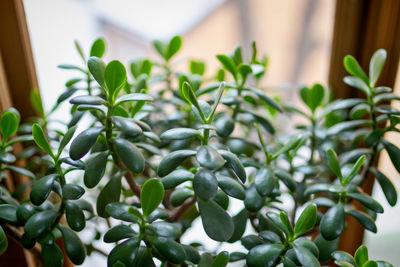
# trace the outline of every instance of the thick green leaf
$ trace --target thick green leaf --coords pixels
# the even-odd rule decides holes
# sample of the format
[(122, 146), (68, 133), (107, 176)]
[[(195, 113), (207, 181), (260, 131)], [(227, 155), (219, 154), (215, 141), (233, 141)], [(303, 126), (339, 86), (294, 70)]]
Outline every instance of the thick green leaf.
[(121, 62), (117, 61), (113, 61), (109, 63), (105, 69), (104, 74), (104, 79), (106, 87), (108, 90), (110, 97), (112, 97), (117, 94), (122, 87), (124, 85), (127, 78), (126, 73), (125, 67), (124, 66)]
[(334, 125), (327, 130), (327, 134), (331, 136), (337, 135), (345, 131), (348, 131), (361, 126), (370, 125), (370, 121), (368, 120), (356, 120), (352, 121), (346, 121), (338, 123)]
[(199, 198), (205, 201), (206, 201), (210, 200), (214, 198), (217, 192), (218, 188), (218, 182), (214, 174), (210, 171), (206, 169), (202, 168), (200, 168), (194, 177), (193, 182), (193, 187), (196, 194)]
[(19, 120), (16, 114), (12, 112), (8, 111), (2, 114), (0, 121), (0, 131), (2, 135), (2, 139), (4, 143), (10, 137), (16, 133), (18, 128)]
[(218, 186), (228, 195), (235, 198), (242, 200), (244, 200), (246, 195), (246, 194), (245, 190), (241, 184), (234, 179), (230, 177), (218, 174), (216, 177), (218, 182)]
[(295, 225), (294, 232), (296, 237), (297, 237), (310, 230), (315, 224), (317, 220), (317, 209), (315, 204), (309, 204), (303, 211), (297, 221)]
[(104, 217), (105, 218), (109, 216), (106, 212), (105, 209), (106, 205), (110, 203), (117, 202), (120, 200), (121, 188), (121, 176), (117, 174), (117, 175), (111, 177), (105, 187), (103, 188), (98, 196), (96, 205), (97, 213), (100, 217)]
[(82, 210), (79, 205), (71, 201), (67, 201), (66, 206), (65, 212), (68, 225), (75, 231), (80, 231), (84, 229), (86, 224), (86, 221), (85, 216)]
[(373, 218), (369, 215), (368, 214), (357, 210), (351, 209), (345, 212), (350, 215), (356, 219), (364, 228), (374, 233), (378, 232), (377, 231), (377, 227)]
[(334, 240), (329, 241), (323, 238), (323, 237), (320, 233), (315, 240), (314, 241), (314, 242), (318, 248), (319, 252), (319, 256), (318, 258), (321, 263), (327, 262), (328, 261), (332, 259), (332, 253), (337, 250), (339, 242), (339, 238)]
[(361, 90), (362, 91), (367, 95), (369, 95), (369, 88), (367, 84), (360, 78), (352, 76), (347, 76), (343, 78), (344, 83), (345, 83), (348, 85)]
[(333, 240), (335, 239), (343, 232), (345, 223), (345, 215), (344, 208), (342, 204), (336, 204), (336, 205), (330, 208), (323, 216), (320, 222), (320, 230), (323, 237), (327, 240)]
[(164, 189), (163, 185), (159, 179), (157, 179), (153, 178), (146, 181), (143, 185), (140, 198), (142, 210), (143, 210), (143, 215), (146, 217), (158, 207), (162, 201), (164, 196)]
[(198, 264), (200, 261), (200, 255), (197, 249), (191, 246), (183, 244), (181, 244), (185, 251), (186, 255), (186, 260), (194, 264)]
[(194, 137), (201, 138), (202, 135), (201, 134), (199, 130), (188, 128), (174, 128), (169, 130), (168, 130), (161, 134), (160, 138), (166, 140), (180, 140), (192, 138)]
[(108, 151), (104, 151), (106, 152), (100, 152), (95, 155), (88, 160), (86, 164), (84, 176), (84, 182), (86, 187), (91, 188), (95, 187), (100, 181), (104, 175), (105, 174), (106, 166), (108, 155)]
[(62, 252), (60, 248), (55, 244), (49, 245), (46, 244), (42, 245), (42, 250), (41, 257), (44, 267), (62, 267), (64, 262), (64, 257)]
[(315, 267), (319, 267), (321, 266), (318, 261), (316, 257), (307, 249), (301, 246), (295, 245), (294, 248), (296, 255), (296, 256), (300, 263), (304, 266)]
[(35, 214), (35, 208), (31, 205), (27, 203), (25, 203), (21, 205), (17, 208), (16, 214), (19, 222), (25, 223), (29, 218)]
[(347, 193), (348, 197), (352, 198), (357, 200), (366, 207), (378, 213), (383, 213), (384, 211), (383, 207), (379, 204), (380, 203), (371, 197), (363, 193)]
[(231, 73), (235, 80), (237, 79), (237, 72), (236, 68), (235, 63), (232, 58), (229, 57), (225, 55), (216, 55), (217, 59), (218, 59), (225, 69)]
[(161, 237), (165, 237), (175, 239), (179, 238), (181, 234), (182, 226), (178, 223), (170, 223), (163, 221), (159, 221), (157, 222), (153, 222), (148, 228), (148, 234)]
[(24, 227), (27, 237), (34, 239), (40, 236), (47, 231), (48, 231), (55, 221), (58, 215), (57, 211), (53, 210), (46, 210), (35, 214), (35, 215), (29, 218)]
[(135, 173), (141, 173), (144, 171), (145, 165), (145, 160), (140, 150), (132, 143), (125, 139), (119, 138), (114, 140), (116, 151), (121, 160), (128, 169)]
[(193, 196), (194, 195), (193, 191), (184, 187), (182, 188), (178, 188), (171, 193), (170, 197), (170, 201), (172, 206), (177, 207), (183, 204), (188, 198)]
[(8, 166), (4, 167), (5, 170), (9, 170), (18, 173), (31, 179), (35, 179), (36, 178), (34, 174), (30, 171), (24, 168), (19, 167), (15, 166)]
[(275, 180), (272, 170), (269, 168), (262, 167), (264, 168), (259, 169), (255, 177), (254, 183), (257, 191), (261, 196), (267, 196), (271, 194), (275, 186), (276, 181)]
[(226, 251), (221, 251), (216, 257), (214, 262), (211, 267), (224, 267), (228, 264), (229, 260), (229, 253)]
[(74, 160), (77, 160), (82, 158), (90, 149), (95, 143), (98, 137), (103, 129), (99, 127), (92, 127), (82, 132), (72, 141), (69, 152), (70, 157)]
[(88, 61), (88, 68), (90, 72), (94, 78), (101, 87), (105, 89), (106, 87), (104, 80), (104, 75), (106, 67), (105, 63), (99, 58), (97, 57), (90, 57)]
[(261, 195), (259, 195), (254, 185), (251, 185), (246, 191), (246, 195), (245, 197), (244, 204), (247, 210), (254, 212), (258, 211), (264, 206), (265, 200)]
[(74, 184), (67, 184), (62, 187), (62, 194), (63, 198), (71, 200), (75, 200), (80, 198), (85, 192), (84, 188), (81, 187), (81, 186)]
[(53, 187), (54, 182), (57, 176), (57, 174), (52, 174), (47, 176), (46, 176), (38, 180), (33, 186), (30, 193), (30, 198), (31, 202), (35, 205), (40, 205), (47, 199), (50, 194)]
[(208, 146), (200, 146), (197, 152), (196, 157), (196, 158), (198, 162), (201, 166), (211, 170), (216, 170), (224, 166), (225, 162), (224, 158), (212, 147), (207, 145)]
[(15, 224), (18, 222), (17, 217), (17, 207), (13, 205), (9, 204), (0, 204), (0, 221), (5, 221), (3, 222)]
[(356, 251), (354, 255), (355, 263), (356, 261), (357, 266), (363, 266), (364, 263), (368, 261), (368, 250), (366, 246), (365, 245), (361, 245)]
[(172, 152), (163, 158), (160, 163), (157, 170), (158, 175), (162, 177), (167, 175), (173, 171), (185, 160), (189, 157), (196, 155), (196, 151), (192, 150), (180, 150)]
[(74, 127), (69, 128), (67, 132), (65, 134), (61, 140), (61, 141), (59, 145), (58, 151), (58, 155), (60, 155), (61, 154), (63, 150), (66, 146), (71, 140), (76, 130), (77, 126), (72, 126)]
[(319, 84), (315, 84), (309, 91), (307, 95), (307, 103), (311, 110), (314, 112), (316, 108), (322, 104), (324, 97), (324, 90), (323, 86)]
[(375, 85), (380, 75), (387, 57), (387, 52), (383, 49), (378, 49), (373, 55), (370, 62), (369, 69), (369, 73), (370, 85), (372, 88), (376, 86)]
[(137, 233), (129, 226), (121, 224), (122, 225), (119, 225), (115, 226), (107, 231), (103, 238), (104, 242), (108, 243), (112, 243), (120, 241), (120, 240), (133, 237), (137, 235)]
[(136, 223), (140, 219), (141, 215), (130, 205), (122, 203), (118, 203), (117, 202), (113, 203), (107, 204), (106, 208), (106, 212), (113, 218), (129, 222), (133, 222)]
[(383, 139), (382, 141), (385, 148), (393, 164), (393, 165), (400, 174), (400, 149), (391, 143)]
[(184, 262), (186, 258), (186, 254), (184, 248), (178, 243), (172, 239), (163, 237), (156, 237), (152, 242), (155, 247), (161, 255), (165, 257), (169, 262), (177, 264), (180, 264)]
[(234, 228), (234, 230), (232, 235), (228, 242), (233, 243), (241, 239), (246, 229), (247, 221), (248, 217), (248, 213), (246, 209), (244, 209), (238, 213), (234, 216), (232, 217)]
[(63, 236), (64, 244), (65, 249), (67, 254), (70, 259), (74, 264), (79, 265), (83, 263), (85, 259), (86, 254), (84, 246), (82, 242), (78, 236), (72, 231), (70, 229), (63, 226), (58, 227), (61, 231)]
[(40, 93), (38, 90), (31, 90), (30, 95), (30, 99), (33, 107), (37, 115), (38, 115), (42, 118), (45, 118), (45, 113)]
[(269, 267), (276, 266), (279, 256), (284, 249), (284, 246), (280, 244), (264, 244), (255, 247), (250, 250), (246, 258), (246, 263), (248, 267)]
[(8, 241), (5, 233), (2, 227), (0, 225), (0, 255), (2, 255), (7, 249), (8, 245)]
[(106, 101), (102, 98), (97, 96), (85, 95), (80, 95), (82, 96), (77, 96), (71, 99), (70, 102), (71, 104), (82, 105), (101, 105), (106, 103)]
[(397, 192), (393, 184), (390, 179), (386, 177), (383, 173), (378, 170), (374, 168), (371, 169), (371, 170), (375, 175), (376, 178), (382, 189), (383, 193), (384, 193), (387, 200), (390, 205), (393, 206), (397, 203)]
[(290, 174), (290, 173), (284, 170), (276, 169), (278, 170), (274, 170), (274, 173), (276, 177), (277, 178), (283, 182), (289, 190), (294, 191), (295, 191), (296, 187), (296, 182)]
[(126, 265), (124, 266), (134, 266), (134, 264), (138, 247), (140, 243), (140, 240), (136, 237), (134, 237), (114, 247), (107, 258), (107, 266), (111, 267), (115, 265), (115, 263), (120, 262), (124, 264)]
[(339, 161), (335, 152), (331, 147), (330, 149), (326, 151), (326, 155), (330, 169), (334, 172), (335, 175), (340, 178), (341, 182), (343, 180), (343, 176), (341, 171), (341, 167), (340, 166)]
[(142, 134), (143, 132), (141, 128), (132, 120), (128, 118), (120, 117), (122, 116), (113, 116), (112, 119), (113, 123), (115, 126), (117, 128), (123, 133), (128, 136), (132, 137), (136, 137)]
[(179, 169), (172, 172), (166, 176), (161, 179), (161, 183), (162, 182), (165, 190), (170, 189), (175, 187), (185, 182), (193, 179), (194, 178), (194, 174), (191, 172), (183, 169)]
[(349, 253), (342, 251), (336, 251), (332, 253), (333, 258), (338, 261), (346, 262), (351, 264), (351, 266), (355, 266), (356, 264), (353, 258)]
[(365, 84), (369, 85), (369, 80), (367, 76), (357, 61), (353, 56), (349, 55), (346, 55), (344, 59), (344, 66), (345, 68), (350, 74), (363, 80)]
[(132, 93), (130, 94), (126, 94), (118, 98), (117, 97), (116, 104), (118, 105), (126, 102), (137, 101), (153, 101), (154, 99), (149, 95), (144, 94), (140, 93)]
[(240, 64), (238, 67), (238, 71), (241, 76), (242, 80), (242, 83), (246, 81), (247, 80), (247, 76), (250, 74), (252, 74), (252, 70), (250, 66), (245, 64)]
[(210, 238), (217, 241), (225, 241), (229, 240), (232, 236), (234, 231), (234, 226), (233, 221), (229, 214), (215, 202), (212, 200), (206, 202), (200, 199), (199, 198), (198, 202), (200, 214), (203, 226), (205, 231)]
[(288, 215), (284, 212), (282, 212), (278, 215), (277, 213), (273, 212), (267, 212), (267, 217), (271, 220), (273, 224), (285, 233), (287, 237), (288, 238), (292, 237), (294, 234), (292, 226), (289, 221), (288, 219)]
[(104, 39), (100, 38), (99, 38), (95, 40), (91, 47), (90, 52), (90, 57), (94, 56), (100, 58), (104, 55), (106, 47)]
[(246, 173), (243, 165), (239, 158), (234, 154), (226, 150), (218, 150), (219, 154), (227, 161), (227, 165), (231, 168), (232, 168), (234, 172), (240, 180), (244, 183), (245, 183), (246, 179)]
[(182, 38), (179, 36), (174, 36), (169, 43), (166, 49), (165, 53), (165, 57), (167, 61), (174, 55), (178, 52), (182, 44)]
[(40, 125), (36, 123), (32, 126), (32, 133), (35, 143), (42, 149), (48, 153), (49, 153), (50, 156), (54, 157), (54, 155), (50, 146), (42, 129)]
[(366, 156), (364, 155), (360, 157), (354, 165), (350, 172), (345, 178), (344, 180), (345, 184), (349, 183), (357, 174), (362, 166), (363, 166)]
[(201, 61), (197, 61), (191, 60), (190, 63), (190, 70), (191, 74), (194, 74), (203, 75), (205, 71), (205, 63)]
[(215, 123), (216, 129), (217, 134), (222, 137), (228, 137), (233, 131), (235, 126), (235, 122), (234, 121), (230, 116), (224, 115), (217, 119)]

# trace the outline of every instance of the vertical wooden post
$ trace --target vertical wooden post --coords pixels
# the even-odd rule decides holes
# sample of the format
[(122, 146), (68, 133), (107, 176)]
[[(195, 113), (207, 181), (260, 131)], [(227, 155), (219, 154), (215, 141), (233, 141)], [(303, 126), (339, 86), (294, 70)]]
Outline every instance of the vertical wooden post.
[[(363, 94), (357, 90), (349, 87), (342, 82), (343, 77), (348, 75), (343, 66), (343, 59), (345, 55), (350, 54), (356, 57), (364, 70), (368, 71), (370, 58), (375, 51), (380, 48), (384, 48), (388, 53), (388, 58), (378, 83), (380, 85), (394, 87), (399, 60), (400, 50), (400, 1), (396, 0), (337, 0), (330, 66), (329, 83), (333, 90), (334, 95), (339, 98), (357, 97)], [(358, 222), (352, 218), (347, 219), (348, 229), (344, 232), (338, 249), (353, 253), (362, 244), (364, 234), (364, 230)], [(363, 190), (370, 194), (372, 190), (374, 179), (370, 175), (363, 185)]]

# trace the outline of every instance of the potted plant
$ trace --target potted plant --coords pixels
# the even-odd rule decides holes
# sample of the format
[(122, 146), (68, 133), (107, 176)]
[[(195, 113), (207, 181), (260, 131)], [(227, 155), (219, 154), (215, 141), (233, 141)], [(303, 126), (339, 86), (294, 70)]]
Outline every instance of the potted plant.
[[(352, 216), (368, 231), (376, 232), (375, 216), (384, 212), (382, 205), (360, 189), (367, 176), (373, 174), (381, 187), (390, 205), (396, 205), (397, 193), (389, 179), (373, 165), (380, 151), (386, 150), (396, 169), (400, 171), (400, 149), (385, 139), (386, 132), (398, 132), (399, 112), (388, 105), (390, 100), (399, 100), (388, 87), (375, 87), (386, 58), (386, 52), (380, 49), (372, 57), (368, 76), (352, 56), (345, 56), (344, 66), (350, 75), (344, 78), (345, 83), (362, 91), (366, 98), (330, 100), (326, 89), (320, 83), (298, 89), (304, 107), (295, 107), (269, 96), (260, 89), (260, 81), (265, 75), (268, 59), (259, 56), (254, 42), (250, 60), (245, 60), (239, 46), (230, 55), (216, 55), (222, 67), (212, 78), (205, 76), (205, 63), (190, 60), (188, 73), (175, 72), (171, 60), (181, 48), (182, 40), (177, 35), (168, 43), (154, 41), (154, 46), (161, 59), (157, 61), (142, 59), (131, 62), (128, 69), (119, 61), (104, 62), (105, 42), (101, 38), (94, 41), (88, 57), (77, 42), (76, 47), (83, 60), (82, 66), (60, 65), (61, 69), (70, 70), (81, 75), (66, 82), (66, 89), (50, 112), (45, 112), (38, 93), (33, 90), (31, 100), (39, 116), (21, 124), (18, 110), (10, 109), (2, 114), (0, 122), (0, 178), (6, 178), (6, 172), (15, 172), (30, 178), (31, 182), (12, 192), (1, 186), (0, 203), (0, 254), (7, 253), (7, 233), (17, 237), (22, 245), (39, 253), (44, 266), (62, 266), (65, 256), (55, 240), (63, 240), (65, 253), (75, 265), (83, 264), (86, 256), (97, 252), (106, 255), (108, 266), (225, 266), (230, 262), (242, 261), (248, 266), (316, 266), (334, 260), (338, 266), (393, 266), (388, 262), (369, 260), (366, 246), (361, 246), (353, 256), (337, 249), (339, 240), (346, 226), (346, 218)], [(181, 237), (190, 230), (195, 219), (200, 219), (206, 235), (221, 244), (239, 242), (244, 246), (242, 251), (207, 250), (203, 243), (183, 243)], [(287, 133), (279, 123), (280, 117), (303, 116), (305, 122)], [(93, 234), (93, 241), (115, 244), (109, 254), (91, 242), (83, 242), (77, 233), (83, 230)], [(62, 105), (68, 107), (71, 118), (60, 123), (51, 114)], [(25, 146), (21, 153), (13, 154), (13, 145), (21, 142)], [(15, 166), (16, 159), (25, 159), (25, 166)], [(362, 203), (362, 209), (355, 208), (354, 202)], [(23, 192), (29, 192), (29, 198), (21, 198)], [(99, 225), (108, 225), (105, 233)], [(251, 233), (244, 235), (247, 226)]]

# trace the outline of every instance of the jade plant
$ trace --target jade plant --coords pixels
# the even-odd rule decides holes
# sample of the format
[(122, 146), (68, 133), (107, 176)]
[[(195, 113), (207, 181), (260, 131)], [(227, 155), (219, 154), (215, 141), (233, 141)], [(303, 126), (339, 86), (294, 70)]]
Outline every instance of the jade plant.
[[(344, 67), (351, 74), (343, 79), (345, 83), (363, 92), (366, 97), (333, 100), (329, 91), (320, 84), (301, 87), (298, 92), (303, 106), (296, 107), (268, 94), (260, 87), (268, 65), (268, 58), (258, 55), (255, 42), (249, 59), (243, 58), (240, 46), (230, 54), (216, 55), (221, 68), (214, 75), (206, 74), (205, 62), (192, 60), (187, 71), (177, 71), (174, 60), (182, 44), (181, 38), (175, 35), (167, 44), (156, 40), (153, 44), (159, 56), (156, 60), (140, 59), (132, 61), (127, 68), (119, 61), (104, 62), (102, 58), (106, 49), (104, 39), (96, 39), (87, 55), (77, 42), (77, 49), (83, 61), (80, 66), (64, 64), (58, 67), (73, 72), (76, 76), (65, 83), (65, 89), (49, 112), (45, 112), (38, 91), (32, 91), (31, 99), (38, 116), (21, 122), (18, 110), (11, 108), (2, 114), (0, 122), (0, 179), (6, 179), (9, 174), (26, 176), (29, 180), (12, 191), (3, 184), (0, 188), (0, 254), (7, 253), (7, 239), (13, 237), (35, 254), (43, 266), (62, 266), (66, 255), (75, 265), (81, 265), (91, 253), (103, 254), (109, 267), (134, 266), (225, 266), (234, 261), (250, 267), (269, 266), (316, 266), (333, 261), (340, 266), (392, 266), (389, 262), (369, 260), (366, 246), (361, 246), (353, 256), (338, 249), (339, 240), (346, 228), (346, 218), (354, 217), (366, 231), (377, 232), (375, 220), (385, 209), (361, 188), (367, 179), (376, 179), (383, 191), (389, 204), (393, 206), (397, 201), (397, 193), (389, 178), (376, 167), (376, 158), (382, 150), (386, 150), (395, 168), (400, 172), (400, 149), (384, 138), (387, 132), (398, 132), (399, 112), (390, 106), (390, 100), (400, 100), (388, 87), (376, 86), (386, 59), (386, 52), (380, 48), (371, 58), (368, 76), (352, 56), (345, 56)], [(197, 240), (192, 228), (195, 220), (200, 220), (207, 238), (220, 244), (213, 248)], [(303, 116), (302, 124), (282, 125), (282, 119)], [(52, 113), (61, 107), (69, 112), (61, 122)], [(225, 243), (241, 243), (241, 249), (229, 251)], [(111, 244), (112, 250), (106, 250), (101, 242)], [(82, 240), (80, 231), (87, 233)]]

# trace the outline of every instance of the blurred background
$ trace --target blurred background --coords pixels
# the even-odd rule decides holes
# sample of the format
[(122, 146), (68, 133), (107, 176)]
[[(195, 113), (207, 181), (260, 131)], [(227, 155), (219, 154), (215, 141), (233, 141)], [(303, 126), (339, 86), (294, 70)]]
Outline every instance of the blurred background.
[[(177, 69), (188, 67), (188, 59), (205, 60), (208, 74), (213, 75), (219, 66), (215, 54), (232, 52), (236, 45), (241, 45), (245, 55), (249, 55), (252, 40), (257, 41), (259, 53), (269, 56), (269, 64), (267, 76), (262, 86), (287, 101), (298, 103), (297, 88), (300, 84), (311, 84), (317, 82), (327, 85), (334, 25), (336, 0), (319, 1), (315, 0), (251, 0), (247, 1), (237, 0), (145, 0), (23, 0), (24, 4), (40, 88), (45, 108), (49, 109), (56, 101), (59, 94), (64, 91), (64, 82), (71, 77), (71, 73), (56, 68), (61, 63), (82, 64), (74, 46), (74, 40), (79, 40), (87, 54), (91, 44), (97, 37), (103, 37), (107, 42), (106, 60), (117, 59), (125, 63), (138, 58), (149, 57), (157, 61), (157, 56), (152, 48), (151, 41), (157, 39), (165, 41), (176, 35), (183, 36), (183, 49), (174, 60)], [(377, 225), (379, 230), (378, 234), (366, 233), (365, 240), (369, 248), (371, 258), (388, 260), (394, 264), (400, 264), (398, 245), (400, 238), (400, 204), (393, 208), (388, 205), (378, 185), (372, 194), (384, 205), (385, 213), (378, 216)], [(400, 191), (400, 179), (396, 171), (392, 168), (387, 156), (383, 155), (380, 163), (384, 172), (392, 179)], [(98, 263), (104, 264), (101, 257), (94, 254), (91, 258), (85, 261), (84, 266), (93, 266)]]

